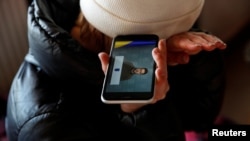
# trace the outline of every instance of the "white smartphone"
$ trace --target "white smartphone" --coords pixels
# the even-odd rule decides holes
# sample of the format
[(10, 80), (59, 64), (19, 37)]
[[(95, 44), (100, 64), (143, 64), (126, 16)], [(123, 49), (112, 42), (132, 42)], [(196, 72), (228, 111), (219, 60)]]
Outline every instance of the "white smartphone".
[(101, 96), (101, 100), (105, 103), (109, 104), (128, 103), (148, 103), (152, 101), (154, 95), (155, 73), (156, 64), (152, 56), (152, 52), (153, 48), (157, 47), (159, 38), (157, 35), (149, 34), (145, 34), (141, 35), (120, 35), (115, 37), (112, 42), (112, 47), (110, 53), (110, 59), (107, 71), (105, 77)]

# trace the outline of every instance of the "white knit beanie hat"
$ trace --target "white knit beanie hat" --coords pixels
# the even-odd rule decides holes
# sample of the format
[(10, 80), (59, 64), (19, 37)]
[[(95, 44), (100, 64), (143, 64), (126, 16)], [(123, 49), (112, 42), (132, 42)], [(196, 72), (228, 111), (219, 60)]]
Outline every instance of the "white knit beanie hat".
[(120, 34), (157, 34), (161, 38), (167, 38), (172, 35), (182, 32), (187, 31), (191, 28), (198, 17), (201, 11), (204, 4), (204, 0), (80, 0), (80, 4), (81, 10), (87, 21), (97, 29), (110, 37), (114, 37)]

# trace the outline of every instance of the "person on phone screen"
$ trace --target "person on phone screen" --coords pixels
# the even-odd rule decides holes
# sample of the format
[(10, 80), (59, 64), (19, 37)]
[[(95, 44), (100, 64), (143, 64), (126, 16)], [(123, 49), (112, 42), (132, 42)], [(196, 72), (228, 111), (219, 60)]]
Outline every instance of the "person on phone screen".
[[(123, 63), (121, 70), (121, 81), (124, 80), (132, 79), (130, 78), (134, 75), (142, 75), (146, 74), (148, 70), (146, 69), (148, 68), (144, 68), (140, 67), (140, 68), (134, 66), (131, 62), (126, 61), (124, 62)], [(120, 72), (120, 69), (119, 70)]]
[[(116, 141), (129, 140), (156, 141), (185, 140), (184, 132), (190, 130), (197, 131), (207, 131), (214, 121), (220, 111), (224, 90), (224, 82), (223, 51), (226, 47), (225, 43), (210, 33), (201, 30), (194, 27), (196, 21), (199, 16), (205, 0), (71, 0), (33, 0), (28, 9), (28, 34), (29, 50), (14, 79), (8, 97), (6, 124), (6, 130), (9, 141), (69, 141), (112, 140)], [(156, 64), (155, 76), (155, 88), (153, 101), (149, 104), (104, 104), (100, 98), (104, 77), (108, 63), (112, 38), (120, 34), (155, 34), (159, 36), (160, 40), (157, 47), (152, 50), (152, 56)]]
[(132, 68), (130, 72), (132, 74), (136, 74), (143, 75), (147, 73), (147, 68)]

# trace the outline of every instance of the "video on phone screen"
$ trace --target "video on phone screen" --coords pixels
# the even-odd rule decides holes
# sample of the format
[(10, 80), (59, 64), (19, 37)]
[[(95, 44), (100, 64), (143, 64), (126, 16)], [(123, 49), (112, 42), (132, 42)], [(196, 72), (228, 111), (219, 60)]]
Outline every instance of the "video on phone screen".
[(156, 41), (116, 41), (113, 49), (112, 58), (110, 65), (110, 72), (108, 77), (109, 79), (107, 83), (106, 92), (151, 92), (152, 88), (153, 85), (152, 85), (154, 77), (154, 61), (152, 57), (152, 50), (156, 45)]

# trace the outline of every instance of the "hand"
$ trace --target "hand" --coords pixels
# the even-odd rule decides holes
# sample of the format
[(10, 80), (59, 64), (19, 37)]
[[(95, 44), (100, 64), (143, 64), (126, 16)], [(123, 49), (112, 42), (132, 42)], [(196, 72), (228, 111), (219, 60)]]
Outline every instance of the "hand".
[(221, 49), (221, 50), (226, 48), (226, 44), (217, 37), (213, 35), (204, 33), (205, 32), (185, 32), (178, 34), (174, 35), (167, 39), (168, 55), (168, 65), (186, 64), (187, 62), (188, 64), (190, 55), (194, 55), (198, 53), (203, 50), (207, 51), (211, 51), (215, 49)]
[[(158, 48), (154, 48), (152, 51), (152, 55), (156, 63), (157, 68), (156, 68), (155, 72), (156, 78), (154, 95), (152, 103), (149, 104), (153, 104), (160, 100), (164, 99), (169, 89), (169, 85), (167, 79), (167, 65), (165, 60), (167, 59), (166, 56), (167, 53), (166, 48), (166, 40), (160, 40), (158, 44)], [(121, 111), (129, 113), (134, 112), (142, 107), (146, 105), (147, 104), (138, 104), (134, 103), (136, 104), (121, 104)], [(109, 63), (109, 58), (108, 54), (102, 52), (98, 54), (101, 61), (102, 66), (102, 70), (106, 73), (107, 69), (108, 61)]]

